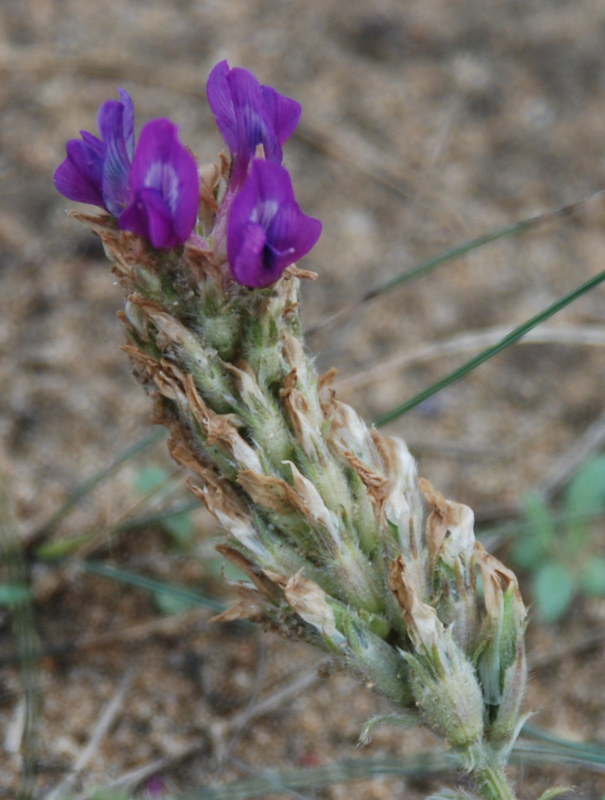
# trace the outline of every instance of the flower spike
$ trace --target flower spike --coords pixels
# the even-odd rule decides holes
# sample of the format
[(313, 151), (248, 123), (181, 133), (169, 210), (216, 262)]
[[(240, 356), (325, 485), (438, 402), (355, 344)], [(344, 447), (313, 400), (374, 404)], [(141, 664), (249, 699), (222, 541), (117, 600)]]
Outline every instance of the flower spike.
[(321, 233), (321, 222), (303, 214), (296, 202), (290, 176), (286, 169), (276, 164), (254, 158), (249, 176), (232, 202), (227, 233), (227, 244), (230, 266), (236, 281), (246, 286), (260, 288), (268, 286), (278, 280), (285, 268), (306, 254), (316, 243)]
[[(321, 233), (321, 222), (300, 212), (288, 171), (281, 164), (281, 147), (297, 125), (301, 108), (242, 69), (229, 69), (226, 60), (214, 68), (208, 82), (208, 100), (233, 157), (198, 172), (194, 156), (179, 142), (177, 125), (164, 118), (146, 123), (134, 152), (132, 105), (126, 93), (100, 107), (100, 139), (87, 132), (67, 144), (68, 157), (54, 176), (58, 189), (69, 197), (103, 206), (116, 217), (77, 215), (100, 236), (126, 300), (123, 320), (135, 377), (153, 397), (154, 422), (170, 429), (169, 453), (190, 473), (190, 487), (227, 532), (218, 550), (248, 578), (236, 584), (237, 602), (216, 620), (248, 619), (321, 648), (395, 705), (397, 721), (420, 718), (449, 743), (453, 755), (473, 776), (481, 800), (516, 800), (504, 766), (525, 718), (522, 707), (527, 672), (524, 641), (527, 614), (514, 574), (476, 543), (472, 510), (446, 498), (420, 477), (405, 443), (368, 427), (352, 408), (337, 400), (329, 385), (333, 372), (320, 378), (304, 346), (299, 306), (300, 270), (285, 270), (314, 246)], [(136, 246), (124, 230), (149, 239), (154, 248)], [(477, 569), (481, 571), (483, 594), (478, 594)], [(464, 796), (443, 791), (440, 799)], [(194, 232), (200, 206), (200, 235)]]

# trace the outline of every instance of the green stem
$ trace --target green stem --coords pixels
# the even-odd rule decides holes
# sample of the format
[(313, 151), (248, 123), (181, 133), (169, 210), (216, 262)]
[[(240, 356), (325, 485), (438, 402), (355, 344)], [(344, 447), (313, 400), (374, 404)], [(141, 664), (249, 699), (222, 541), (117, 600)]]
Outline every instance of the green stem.
[(516, 795), (505, 774), (503, 769), (499, 767), (485, 767), (477, 771), (477, 779), (483, 794), (484, 800), (516, 800)]
[(489, 747), (480, 744), (470, 748), (465, 755), (472, 765), (471, 774), (476, 783), (481, 795), (484, 800), (517, 800), (514, 790), (508, 779), (502, 766), (497, 763), (497, 758)]

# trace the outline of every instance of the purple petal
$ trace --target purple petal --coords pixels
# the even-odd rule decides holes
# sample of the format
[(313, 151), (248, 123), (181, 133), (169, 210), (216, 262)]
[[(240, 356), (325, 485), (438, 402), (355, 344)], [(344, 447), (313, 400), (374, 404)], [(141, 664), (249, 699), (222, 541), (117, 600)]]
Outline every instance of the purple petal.
[(104, 156), (105, 147), (102, 141), (97, 137), (90, 133), (86, 131), (82, 130), (80, 134), (83, 140), (92, 150), (96, 152), (102, 157)]
[[(143, 188), (138, 192), (132, 219), (133, 227), (128, 228), (134, 232), (149, 239), (154, 247), (161, 249), (170, 249), (179, 246), (182, 242), (175, 231), (173, 217), (160, 191), (154, 188)], [(128, 221), (127, 210), (121, 215), (119, 222), (121, 228), (124, 221)]]
[(269, 285), (279, 279), (281, 272), (280, 268), (276, 269), (272, 259), (267, 262), (267, 239), (266, 234), (262, 226), (256, 223), (249, 223), (242, 228), (241, 246), (237, 255), (231, 265), (231, 270), (236, 281), (241, 284), (250, 287), (262, 288)]
[(120, 227), (149, 238), (154, 246), (161, 249), (170, 249), (184, 243), (189, 237), (196, 223), (199, 203), (199, 180), (196, 162), (188, 150), (178, 141), (178, 127), (166, 119), (157, 119), (146, 124), (141, 133), (130, 172), (131, 204), (119, 217)]
[(135, 147), (134, 126), (134, 109), (132, 100), (129, 94), (125, 90), (120, 88), (118, 90), (124, 110), (123, 113), (123, 133), (127, 154), (130, 161), (132, 161)]
[(320, 220), (304, 215), (296, 202), (282, 204), (279, 208), (267, 230), (267, 236), (274, 248), (276, 260), (283, 269), (290, 264), (298, 260), (308, 253), (316, 243), (321, 233), (322, 227)]
[(67, 158), (55, 172), (55, 185), (60, 192), (71, 199), (100, 206), (117, 216), (130, 199), (128, 178), (134, 147), (134, 112), (131, 98), (125, 90), (119, 89), (121, 101), (109, 100), (101, 105), (97, 116), (101, 139), (86, 131), (81, 131), (82, 141), (72, 139), (67, 146)]
[(254, 159), (249, 176), (232, 202), (227, 234), (227, 249), (232, 272), (237, 282), (250, 287), (265, 287), (278, 280), (284, 269), (306, 254), (316, 244), (321, 232), (321, 222), (303, 214), (295, 200), (290, 177), (286, 169), (270, 162)]
[(270, 160), (281, 159), (281, 148), (271, 120), (268, 114), (260, 84), (253, 74), (246, 70), (239, 68), (234, 68), (229, 72), (228, 79), (232, 94), (238, 128), (238, 156), (242, 155), (249, 160), (253, 157), (257, 145), (263, 143), (265, 150), (265, 156)]
[[(104, 207), (104, 203), (101, 188), (102, 181), (103, 159), (98, 147), (94, 146), (86, 141), (73, 139), (66, 144), (67, 157), (57, 169), (54, 175), (54, 183), (58, 191), (66, 197), (76, 201)], [(92, 135), (88, 134), (91, 139), (100, 144)]]
[(266, 158), (281, 164), (282, 156), (281, 148), (267, 114), (260, 86), (256, 78), (247, 70), (235, 68), (228, 73), (228, 81), (234, 105), (238, 137), (236, 149), (236, 160), (232, 180), (234, 186), (240, 185), (247, 175), (250, 162), (254, 156), (257, 145), (263, 144)]
[(119, 215), (118, 223), (121, 230), (128, 230), (142, 237), (149, 239), (149, 226), (147, 210), (144, 202), (138, 195), (123, 212)]
[(238, 144), (238, 133), (235, 109), (228, 79), (229, 70), (228, 61), (219, 62), (212, 70), (207, 81), (207, 97), (218, 127), (229, 149), (232, 153), (236, 152)]
[(272, 123), (280, 145), (282, 145), (290, 138), (297, 126), (301, 116), (302, 108), (299, 103), (278, 93), (273, 87), (267, 86), (260, 86), (262, 91), (268, 115)]
[[(231, 204), (227, 228), (227, 248), (229, 260), (233, 271), (243, 249), (248, 227), (251, 221), (256, 222), (258, 218), (257, 207), (259, 196), (258, 178), (253, 171), (233, 199)], [(245, 266), (240, 269), (235, 267), (240, 273), (247, 271), (249, 267)], [(248, 283), (244, 285), (253, 285)]]
[(128, 152), (124, 128), (124, 122), (125, 108), (122, 102), (111, 100), (106, 102), (99, 108), (98, 125), (101, 137), (105, 145), (105, 155), (103, 169), (102, 191), (107, 210), (117, 217), (129, 200), (129, 175), (131, 159)]
[(297, 102), (279, 94), (273, 87), (261, 86), (255, 76), (248, 71), (240, 68), (229, 69), (227, 61), (221, 61), (211, 72), (207, 86), (208, 99), (220, 131), (231, 152), (236, 158), (231, 183), (237, 187), (245, 180), (250, 162), (254, 157), (258, 145), (262, 143), (266, 159), (277, 164), (282, 162), (282, 144), (291, 136), (300, 118), (301, 108)]
[(295, 202), (294, 191), (289, 173), (285, 168), (273, 163), (260, 159), (254, 159), (250, 175), (254, 178), (257, 194), (261, 200), (271, 204), (276, 204)]

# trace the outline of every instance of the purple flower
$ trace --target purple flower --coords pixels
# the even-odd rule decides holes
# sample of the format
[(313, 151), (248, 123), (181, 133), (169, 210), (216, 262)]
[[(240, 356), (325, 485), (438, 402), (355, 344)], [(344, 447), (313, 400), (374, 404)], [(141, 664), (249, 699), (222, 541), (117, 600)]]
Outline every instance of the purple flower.
[(118, 89), (121, 101), (111, 100), (104, 102), (99, 109), (97, 120), (101, 139), (86, 131), (80, 131), (82, 139), (72, 139), (66, 144), (67, 157), (55, 171), (54, 182), (59, 192), (70, 199), (103, 207), (114, 216), (118, 215), (129, 200), (128, 177), (134, 149), (134, 114), (132, 101), (126, 90)]
[(200, 196), (198, 171), (195, 159), (178, 139), (178, 127), (169, 120), (161, 118), (147, 123), (142, 129), (130, 172), (130, 204), (120, 215), (118, 222), (121, 229), (131, 231), (150, 240), (153, 246), (160, 249), (170, 249), (184, 243), (189, 237), (196, 223)]
[(249, 176), (232, 202), (227, 230), (227, 247), (230, 266), (236, 281), (248, 287), (263, 288), (278, 280), (285, 268), (306, 254), (316, 244), (321, 232), (321, 222), (302, 213), (295, 199), (290, 176), (286, 169), (276, 164), (259, 159), (253, 159)]
[(266, 159), (277, 164), (282, 162), (282, 145), (293, 133), (300, 119), (301, 107), (297, 102), (280, 94), (271, 87), (261, 85), (252, 73), (240, 68), (229, 69), (227, 61), (222, 61), (212, 69), (207, 84), (208, 100), (220, 131), (231, 153), (237, 155), (231, 185), (238, 186), (245, 179), (250, 161), (254, 157), (257, 145), (263, 144)]

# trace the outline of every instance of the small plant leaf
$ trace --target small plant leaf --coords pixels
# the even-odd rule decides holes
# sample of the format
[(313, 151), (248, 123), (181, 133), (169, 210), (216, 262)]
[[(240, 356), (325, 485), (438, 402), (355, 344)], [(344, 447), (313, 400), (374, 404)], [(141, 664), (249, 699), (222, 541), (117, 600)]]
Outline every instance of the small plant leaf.
[(90, 542), (94, 537), (87, 533), (86, 535), (46, 542), (39, 546), (35, 552), (37, 558), (44, 561), (51, 561), (67, 557), (71, 555)]
[(530, 571), (537, 569), (551, 550), (556, 537), (556, 528), (551, 512), (543, 498), (537, 492), (528, 492), (523, 499), (527, 521), (531, 527), (531, 530), (517, 537), (511, 553), (513, 560), (520, 568)]
[(158, 610), (162, 613), (168, 616), (181, 614), (191, 610), (197, 605), (193, 600), (167, 590), (158, 590), (153, 593), (153, 597)]
[(408, 728), (418, 724), (420, 718), (413, 712), (408, 713), (399, 713), (374, 716), (364, 724), (358, 742), (358, 747), (366, 745), (371, 741), (371, 731), (376, 725), (383, 724), (404, 728)]
[(570, 786), (559, 786), (545, 791), (537, 800), (551, 800), (556, 797), (562, 794), (567, 793), (575, 793), (574, 787)]
[(540, 616), (546, 622), (554, 622), (565, 612), (572, 600), (575, 590), (575, 581), (572, 572), (562, 564), (555, 562), (543, 564), (535, 574), (533, 582), (533, 592)]
[(600, 597), (605, 596), (605, 558), (594, 556), (587, 563), (582, 571), (580, 578), (580, 585), (583, 592), (587, 594)]
[(30, 599), (30, 590), (25, 584), (0, 584), (0, 606), (12, 606), (20, 604)]
[(568, 485), (565, 495), (566, 510), (571, 518), (569, 525), (570, 539), (575, 551), (581, 548), (589, 534), (589, 529), (584, 516), (605, 508), (605, 456), (598, 456), (589, 461), (582, 466)]
[(150, 465), (143, 467), (136, 472), (134, 480), (134, 487), (137, 493), (144, 495), (154, 491), (167, 482), (169, 475), (168, 471), (162, 467)]
[(195, 528), (192, 516), (190, 512), (184, 511), (170, 516), (163, 520), (161, 524), (163, 529), (171, 536), (178, 547), (185, 547), (190, 544), (193, 537)]

